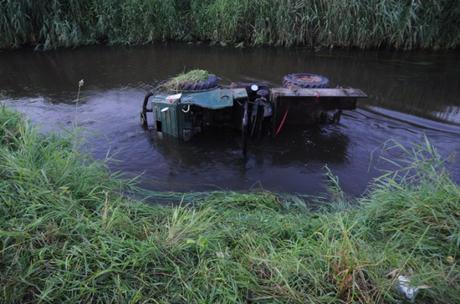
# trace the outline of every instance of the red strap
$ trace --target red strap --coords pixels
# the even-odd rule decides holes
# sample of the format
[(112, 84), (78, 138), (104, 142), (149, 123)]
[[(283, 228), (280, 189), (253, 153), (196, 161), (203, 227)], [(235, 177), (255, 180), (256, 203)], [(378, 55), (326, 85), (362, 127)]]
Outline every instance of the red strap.
[(280, 132), (286, 120), (288, 112), (289, 112), (289, 108), (287, 108), (281, 121), (276, 131), (275, 136), (277, 136)]

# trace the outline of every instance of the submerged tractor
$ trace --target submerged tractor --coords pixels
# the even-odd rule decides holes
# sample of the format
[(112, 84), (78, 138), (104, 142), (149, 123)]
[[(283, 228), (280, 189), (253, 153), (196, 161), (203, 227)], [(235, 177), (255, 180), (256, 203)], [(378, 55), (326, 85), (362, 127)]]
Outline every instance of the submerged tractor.
[[(171, 79), (159, 85), (156, 89), (145, 96), (141, 115), (141, 122), (145, 129), (151, 127), (161, 134), (177, 138), (184, 141), (189, 141), (196, 135), (212, 128), (220, 128), (224, 127), (236, 129), (241, 134), (243, 151), (245, 155), (249, 140), (266, 136), (278, 136), (286, 125), (297, 125), (301, 126), (322, 123), (339, 123), (342, 110), (355, 110), (357, 103), (357, 99), (367, 97), (365, 93), (358, 89), (337, 87), (329, 88), (329, 80), (324, 76), (307, 73), (297, 73), (284, 76), (283, 87), (270, 88), (266, 85), (258, 83), (248, 83), (232, 84), (225, 86), (220, 85), (216, 76), (200, 70), (195, 70)], [(148, 113), (153, 113), (152, 122), (147, 117)]]

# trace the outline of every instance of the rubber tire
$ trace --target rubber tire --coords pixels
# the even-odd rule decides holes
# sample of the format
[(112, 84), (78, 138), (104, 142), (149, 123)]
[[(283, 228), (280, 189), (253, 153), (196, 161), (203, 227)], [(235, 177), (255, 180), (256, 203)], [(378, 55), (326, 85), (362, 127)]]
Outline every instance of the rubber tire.
[(205, 90), (214, 88), (218, 86), (218, 82), (219, 80), (217, 76), (212, 74), (210, 74), (206, 80), (195, 82), (190, 82), (184, 83), (180, 86), (180, 90), (188, 91)]
[[(283, 79), (283, 86), (287, 88), (295, 87), (304, 88), (325, 88), (329, 87), (329, 79), (321, 75), (316, 74), (304, 73), (292, 73), (294, 74), (289, 74), (284, 76)], [(319, 79), (318, 81), (314, 81), (303, 79), (302, 78), (306, 76), (309, 77), (315, 77)]]

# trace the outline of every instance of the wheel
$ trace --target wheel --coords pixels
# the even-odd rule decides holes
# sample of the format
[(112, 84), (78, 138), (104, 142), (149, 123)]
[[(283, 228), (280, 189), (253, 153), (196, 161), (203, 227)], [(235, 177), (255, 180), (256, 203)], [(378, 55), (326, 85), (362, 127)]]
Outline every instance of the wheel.
[(295, 73), (289, 74), (284, 76), (283, 81), (283, 86), (287, 88), (297, 87), (302, 88), (327, 88), (329, 85), (329, 79), (321, 75), (306, 73)]
[(180, 89), (182, 90), (189, 91), (200, 90), (204, 90), (211, 89), (217, 87), (219, 79), (216, 75), (210, 74), (206, 80), (194, 82), (185, 82), (182, 84), (180, 84)]

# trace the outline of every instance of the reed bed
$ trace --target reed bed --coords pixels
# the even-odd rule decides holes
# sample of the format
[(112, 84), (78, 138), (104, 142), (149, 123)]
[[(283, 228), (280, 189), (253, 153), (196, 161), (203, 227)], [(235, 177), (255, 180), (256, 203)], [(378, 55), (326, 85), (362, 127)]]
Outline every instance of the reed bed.
[(0, 1), (0, 48), (12, 48), (27, 45), (33, 45), (40, 49), (75, 46), (98, 43), (119, 44), (142, 44), (157, 41), (206, 41), (239, 46), (270, 45), (320, 47), (356, 47), (360, 48), (431, 49), (457, 48), (460, 40), (460, 3), (455, 0), (396, 1), (390, 0), (370, 0), (366, 1), (348, 0), (145, 0), (110, 1), (106, 0), (63, 0), (41, 1), (18, 0), (14, 1)]
[(146, 204), (126, 197), (127, 190), (134, 186), (109, 173), (103, 163), (94, 161), (74, 149), (73, 139), (40, 134), (16, 113), (0, 107), (0, 303), (274, 303), (401, 303), (403, 297), (395, 287), (397, 274), (409, 276), (413, 285), (425, 285), (416, 298), (422, 303), (455, 303), (460, 296), (460, 187), (449, 178), (434, 150), (429, 144), (409, 150), (411, 162), (398, 162), (399, 168), (375, 181), (366, 197), (348, 202), (335, 181), (332, 189), (336, 194), (331, 206), (354, 206), (311, 211), (299, 199), (283, 199), (270, 193), (214, 193), (198, 196), (188, 204), (170, 206)]

